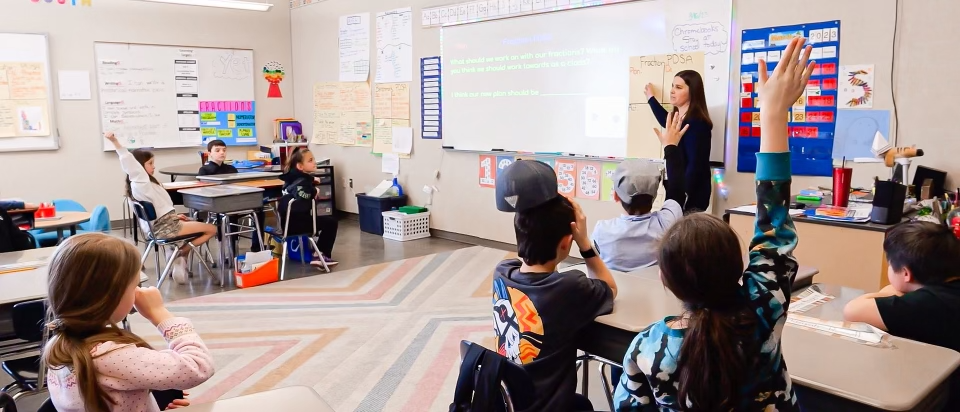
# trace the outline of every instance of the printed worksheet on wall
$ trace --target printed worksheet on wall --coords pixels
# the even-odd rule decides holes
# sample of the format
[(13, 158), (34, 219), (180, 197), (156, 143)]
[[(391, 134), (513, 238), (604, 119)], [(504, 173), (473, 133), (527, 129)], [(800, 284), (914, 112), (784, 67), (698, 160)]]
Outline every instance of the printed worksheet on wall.
[(410, 7), (377, 13), (376, 24), (377, 68), (375, 82), (382, 83), (407, 82), (412, 81), (412, 69), (413, 65), (412, 50), (412, 12)]
[(351, 82), (367, 82), (369, 75), (370, 55), (369, 51), (370, 39), (370, 29), (369, 12), (351, 15), (341, 16), (339, 22), (339, 80)]

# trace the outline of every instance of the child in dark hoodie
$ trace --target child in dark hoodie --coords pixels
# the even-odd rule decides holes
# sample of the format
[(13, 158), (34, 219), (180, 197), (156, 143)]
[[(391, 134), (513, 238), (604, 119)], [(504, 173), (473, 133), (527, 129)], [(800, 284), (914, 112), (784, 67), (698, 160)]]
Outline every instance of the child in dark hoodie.
[[(280, 178), (284, 182), (283, 195), (279, 203), (279, 209), (282, 219), (286, 219), (288, 203), (291, 199), (316, 200), (318, 192), (314, 178), (310, 173), (316, 171), (315, 157), (309, 149), (300, 149), (291, 154)], [(339, 263), (332, 259), (332, 250), (337, 236), (338, 222), (334, 216), (319, 216), (319, 211), (316, 219), (317, 243), (321, 256), (315, 256), (311, 264), (319, 267), (322, 258), (328, 266), (333, 266)], [(310, 210), (305, 208), (301, 209), (296, 207), (291, 213), (291, 228), (301, 225), (310, 225), (309, 216)]]

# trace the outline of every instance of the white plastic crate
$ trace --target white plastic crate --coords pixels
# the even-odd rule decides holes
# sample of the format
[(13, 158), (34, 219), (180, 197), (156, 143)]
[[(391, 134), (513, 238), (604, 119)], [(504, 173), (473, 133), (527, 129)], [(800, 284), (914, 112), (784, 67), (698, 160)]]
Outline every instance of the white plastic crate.
[(386, 211), (382, 213), (384, 225), (383, 238), (398, 241), (406, 241), (430, 237), (429, 222), (430, 212), (426, 212), (414, 214), (406, 214), (396, 211)]

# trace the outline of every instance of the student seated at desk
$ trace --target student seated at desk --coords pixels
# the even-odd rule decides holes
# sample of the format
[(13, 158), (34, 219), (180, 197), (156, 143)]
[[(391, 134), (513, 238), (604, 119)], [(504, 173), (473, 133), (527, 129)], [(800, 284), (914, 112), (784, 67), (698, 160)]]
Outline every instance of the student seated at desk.
[[(284, 220), (287, 213), (288, 204), (291, 199), (310, 200), (315, 201), (319, 195), (315, 179), (310, 173), (316, 171), (316, 165), (314, 156), (310, 150), (304, 148), (293, 152), (289, 157), (283, 173), (279, 178), (284, 182), (283, 189), (283, 195), (279, 202), (279, 209), (280, 215)], [(321, 256), (315, 256), (311, 264), (315, 266), (320, 266), (319, 260), (323, 259), (328, 266), (334, 266), (339, 263), (332, 258), (332, 252), (337, 235), (338, 227), (338, 222), (334, 216), (316, 216), (317, 246), (321, 252)], [(299, 224), (310, 224), (295, 218), (292, 211), (290, 225)], [(309, 213), (309, 211), (294, 211), (300, 213)]]
[[(202, 176), (224, 174), (234, 174), (239, 172), (234, 166), (224, 163), (227, 155), (227, 147), (224, 141), (218, 139), (210, 141), (207, 145), (208, 162), (198, 169), (198, 175)], [(255, 252), (262, 250), (262, 234), (259, 234), (251, 240), (251, 250)], [(265, 215), (261, 208), (256, 211), (256, 216), (258, 220), (261, 230), (265, 227)], [(230, 218), (230, 224), (239, 224), (238, 218)], [(218, 241), (221, 237), (218, 233)], [(236, 241), (236, 236), (233, 241)]]
[(662, 177), (658, 165), (648, 161), (633, 159), (625, 160), (619, 164), (613, 176), (615, 201), (621, 202), (626, 214), (617, 218), (598, 221), (593, 232), (593, 237), (598, 253), (609, 268), (616, 271), (629, 272), (657, 264), (656, 246), (664, 232), (683, 215), (682, 205), (686, 199), (683, 155), (677, 145), (689, 125), (680, 126), (683, 119), (678, 114), (670, 113), (667, 120), (668, 132), (662, 134), (658, 128), (654, 129), (664, 148), (667, 172), (670, 179), (666, 181), (666, 200), (659, 211), (650, 212)]
[(147, 201), (153, 204), (157, 218), (153, 223), (154, 235), (160, 239), (195, 233), (203, 233), (200, 237), (190, 242), (180, 250), (180, 254), (172, 269), (172, 276), (179, 285), (187, 282), (187, 266), (185, 258), (193, 247), (198, 247), (206, 242), (217, 233), (217, 228), (209, 224), (193, 221), (188, 221), (186, 216), (177, 214), (169, 194), (153, 175), (155, 169), (153, 152), (143, 149), (136, 149), (131, 153), (120, 143), (111, 131), (104, 135), (114, 146), (119, 156), (122, 169), (127, 174), (126, 183), (126, 194), (129, 198), (140, 201)]
[(224, 141), (217, 139), (211, 141), (207, 144), (208, 162), (199, 169), (198, 174), (202, 176), (208, 175), (229, 174), (239, 173), (234, 166), (224, 163), (227, 155), (227, 147)]
[[(45, 325), (50, 334), (43, 347), (43, 364), (49, 368), (46, 380), (53, 403), (59, 412), (102, 411), (143, 411), (160, 412), (160, 408), (150, 389), (191, 389), (208, 380), (215, 370), (213, 357), (188, 319), (173, 316), (165, 307), (159, 290), (153, 287), (139, 288), (140, 270), (139, 253), (133, 245), (122, 239), (98, 233), (91, 233), (68, 237), (56, 250), (50, 260), (48, 286), (49, 322)], [(130, 313), (132, 308), (155, 326), (166, 341), (168, 349), (156, 351), (140, 337), (117, 325)], [(186, 399), (178, 399), (161, 407), (167, 409), (190, 405)]]
[[(866, 323), (900, 337), (948, 348), (960, 352), (960, 242), (949, 229), (942, 225), (926, 222), (909, 222), (900, 224), (890, 229), (886, 235), (883, 246), (888, 262), (888, 277), (890, 284), (876, 293), (868, 293), (850, 301), (844, 308), (844, 318), (848, 321)], [(949, 406), (943, 410), (960, 411), (960, 369), (952, 374)]]
[(0, 199), (0, 208), (7, 210), (26, 209), (31, 209), (39, 207), (35, 204), (26, 203), (20, 200), (8, 199)]
[[(498, 177), (496, 185), (497, 210), (516, 213), (514, 221), (519, 259), (505, 260), (496, 267), (493, 283), (493, 311), (498, 353), (523, 367), (533, 381), (536, 391), (536, 400), (528, 410), (560, 412), (571, 411), (593, 411), (589, 399), (576, 393), (576, 340), (581, 331), (597, 317), (611, 312), (617, 292), (615, 281), (606, 266), (593, 249), (586, 228), (586, 217), (575, 202), (558, 194), (556, 177), (551, 168), (542, 162), (530, 160), (520, 160), (509, 166)], [(555, 268), (567, 257), (574, 242), (580, 248), (588, 269), (588, 274), (575, 270), (560, 273)]]
[(813, 70), (813, 62), (807, 63), (811, 47), (803, 48), (804, 39), (791, 40), (778, 66), (768, 78), (766, 64), (762, 59), (759, 64), (760, 79), (758, 85), (762, 129), (760, 150), (757, 154), (756, 188), (758, 208), (754, 236), (749, 249), (749, 265), (745, 271), (738, 237), (731, 227), (715, 216), (700, 212), (682, 218), (664, 234), (658, 260), (663, 284), (681, 301), (685, 311), (682, 315), (668, 317), (650, 326), (633, 340), (623, 360), (624, 372), (615, 391), (614, 402), (617, 411), (663, 410), (676, 411), (800, 411), (781, 351), (781, 335), (790, 301), (791, 287), (798, 265), (792, 253), (797, 243), (796, 231), (788, 213), (791, 177), (786, 112), (803, 91)]

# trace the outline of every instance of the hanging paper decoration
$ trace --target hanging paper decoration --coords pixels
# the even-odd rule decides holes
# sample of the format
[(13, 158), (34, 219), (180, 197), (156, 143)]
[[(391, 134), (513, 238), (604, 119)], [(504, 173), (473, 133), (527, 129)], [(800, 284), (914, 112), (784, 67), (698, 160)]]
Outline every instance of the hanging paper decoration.
[(269, 86), (267, 96), (269, 98), (283, 98), (279, 84), (283, 79), (284, 75), (284, 70), (282, 65), (276, 61), (272, 61), (263, 66), (263, 74), (265, 79), (269, 82)]
[(555, 170), (557, 175), (558, 191), (561, 195), (571, 198), (575, 197), (576, 193), (577, 181), (576, 168), (577, 164), (576, 161), (557, 158), (555, 161)]
[(496, 156), (482, 155), (479, 158), (479, 183), (480, 187), (495, 188), (496, 167), (495, 164), (496, 160)]
[(838, 89), (838, 103), (844, 104), (846, 108), (854, 108), (859, 109), (872, 108), (873, 104), (874, 65), (845, 65), (840, 67), (840, 74), (846, 78), (843, 85)]
[(599, 200), (601, 189), (601, 164), (598, 162), (577, 162), (577, 183), (576, 197), (583, 199)]

